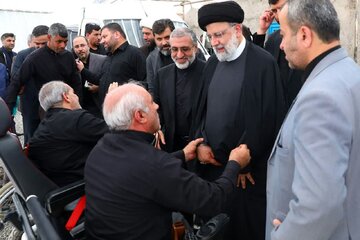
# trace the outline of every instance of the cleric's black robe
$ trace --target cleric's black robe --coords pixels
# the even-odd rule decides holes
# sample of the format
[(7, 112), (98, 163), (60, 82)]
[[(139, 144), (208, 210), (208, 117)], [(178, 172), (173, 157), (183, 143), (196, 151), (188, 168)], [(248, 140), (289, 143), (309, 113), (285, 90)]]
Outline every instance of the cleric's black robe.
[(265, 35), (257, 35), (256, 32), (253, 36), (253, 42), (257, 45), (264, 48), (267, 51), (274, 57), (278, 64), (282, 81), (284, 96), (286, 104), (286, 110), (290, 107), (293, 101), (296, 97), (302, 86), (304, 82), (303, 79), (303, 71), (301, 70), (293, 69), (289, 67), (288, 62), (285, 57), (285, 52), (279, 48), (282, 40), (282, 38), (280, 34), (280, 30), (277, 30), (269, 36), (265, 44)]
[[(234, 107), (232, 110), (238, 113), (234, 114), (239, 121), (238, 126), (243, 127), (243, 131), (236, 138), (231, 140), (234, 146), (226, 146), (225, 154), (217, 155), (214, 151), (215, 159), (221, 162), (224, 166), (228, 159), (224, 155), (228, 156), (231, 150), (241, 143), (247, 144), (250, 150), (251, 157), (251, 162), (247, 170), (250, 171), (255, 181), (255, 185), (251, 185), (248, 181), (246, 190), (239, 189), (238, 195), (234, 196), (234, 204), (229, 203), (229, 211), (235, 216), (232, 216), (234, 228), (242, 232), (248, 231), (252, 232), (256, 231), (260, 233), (259, 239), (264, 235), (265, 228), (266, 182), (267, 160), (271, 151), (273, 144), (283, 119), (285, 112), (285, 104), (279, 72), (277, 64), (272, 56), (268, 52), (253, 44), (247, 41), (245, 51), (247, 52), (244, 69), (245, 69), (242, 86), (237, 99), (234, 99)], [(199, 126), (195, 129), (191, 130), (193, 137), (204, 137), (207, 143), (206, 129), (204, 129), (207, 104), (208, 90), (219, 62), (214, 54), (208, 61), (205, 67), (203, 75), (204, 79), (201, 93), (196, 101), (198, 105), (197, 115), (193, 118), (193, 122), (192, 126)], [(204, 165), (198, 164), (196, 172), (205, 179), (210, 180), (216, 179), (223, 172), (223, 167), (218, 167), (211, 165)], [(244, 217), (253, 215), (257, 226), (249, 226), (243, 225), (248, 223), (247, 218), (241, 221), (237, 220)], [(218, 118), (222, 118), (226, 119), (228, 115), (219, 114)], [(222, 87), (227, 88), (233, 88), (225, 83)], [(222, 96), (218, 96), (218, 101), (222, 102)], [(243, 239), (248, 239), (246, 236), (242, 235)], [(231, 136), (227, 132), (222, 133)], [(236, 129), (229, 129), (230, 132)], [(250, 211), (246, 214), (244, 211)], [(218, 126), (210, 126), (215, 128)], [(255, 209), (256, 212), (251, 212)]]

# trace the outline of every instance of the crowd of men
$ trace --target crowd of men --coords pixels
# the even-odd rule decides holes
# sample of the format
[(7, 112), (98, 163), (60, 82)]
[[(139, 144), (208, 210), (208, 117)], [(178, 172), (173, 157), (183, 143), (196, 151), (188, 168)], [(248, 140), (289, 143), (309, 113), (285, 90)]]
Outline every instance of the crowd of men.
[[(360, 94), (360, 68), (347, 54), (340, 44), (340, 26), (336, 10), (330, 0), (269, 0), (269, 8), (259, 17), (259, 30), (250, 36), (247, 28), (243, 27), (244, 11), (236, 1), (229, 1), (206, 4), (198, 10), (198, 25), (206, 33), (214, 54), (207, 60), (199, 49), (196, 34), (189, 28), (176, 28), (171, 20), (144, 18), (140, 23), (145, 45), (140, 48), (130, 45), (120, 24), (110, 23), (102, 27), (92, 23), (86, 24), (85, 35), (73, 38), (72, 51), (65, 50), (69, 33), (62, 23), (35, 27), (31, 35), (29, 48), (17, 53), (13, 52), (15, 37), (12, 33), (3, 34), (0, 58), (9, 78), (2, 96), (12, 111), (15, 107), (17, 96), (21, 98), (25, 142), (29, 147), (29, 157), (41, 171), (60, 187), (85, 178), (86, 203), (85, 224), (88, 239), (171, 239), (171, 212), (181, 211), (191, 224), (202, 224), (219, 213), (225, 213), (231, 218), (223, 233), (224, 240), (301, 239), (360, 239), (360, 192), (356, 186), (360, 175)], [(280, 30), (265, 36), (272, 21), (280, 23)]]

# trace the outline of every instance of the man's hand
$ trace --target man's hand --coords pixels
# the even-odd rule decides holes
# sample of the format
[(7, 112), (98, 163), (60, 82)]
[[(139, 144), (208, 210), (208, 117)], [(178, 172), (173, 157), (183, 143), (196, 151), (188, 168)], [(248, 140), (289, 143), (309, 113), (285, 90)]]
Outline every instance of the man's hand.
[(155, 148), (159, 149), (160, 151), (161, 149), (161, 144), (164, 145), (166, 144), (164, 135), (162, 131), (160, 130), (158, 130), (155, 134)]
[(278, 228), (281, 224), (282, 222), (278, 219), (274, 219), (272, 223), (275, 228)]
[(269, 10), (265, 10), (261, 16), (259, 18), (259, 28), (257, 32), (258, 35), (266, 34), (266, 32), (270, 26), (273, 21), (274, 17), (274, 14)]
[(83, 62), (78, 59), (75, 60), (75, 61), (78, 71), (80, 72), (84, 69), (84, 65)]
[(99, 88), (99, 86), (94, 84), (88, 83), (88, 89), (87, 87), (88, 91), (91, 91), (89, 92), (94, 93), (98, 92)]
[(250, 171), (249, 173), (243, 174), (239, 174), (238, 177), (237, 187), (240, 187), (240, 182), (241, 184), (241, 186), (244, 190), (246, 187), (246, 179), (248, 179), (252, 185), (255, 185), (255, 182), (251, 175)]
[(229, 156), (229, 160), (233, 160), (237, 162), (240, 166), (242, 168), (243, 168), (249, 164), (251, 158), (249, 149), (248, 149), (246, 144), (241, 144), (241, 145), (237, 147), (232, 150)]
[(211, 164), (217, 166), (222, 166), (222, 164), (215, 159), (211, 148), (210, 147), (210, 146), (204, 144), (200, 144), (197, 149), (197, 155), (199, 160), (201, 164)]
[(118, 83), (119, 82), (113, 82), (109, 85), (108, 90), (108, 92), (110, 92), (115, 89), (119, 86)]
[(199, 138), (190, 142), (184, 147), (183, 151), (185, 156), (185, 160), (188, 161), (194, 159), (196, 156), (197, 145), (201, 143), (205, 139), (201, 138)]

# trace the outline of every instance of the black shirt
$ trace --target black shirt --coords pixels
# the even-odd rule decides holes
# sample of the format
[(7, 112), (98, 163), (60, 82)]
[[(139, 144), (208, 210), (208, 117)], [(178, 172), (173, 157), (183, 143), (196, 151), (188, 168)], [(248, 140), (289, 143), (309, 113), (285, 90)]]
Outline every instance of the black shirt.
[(92, 73), (84, 68), (81, 73), (87, 80), (94, 84), (99, 85), (99, 95), (100, 103), (103, 102), (109, 86), (112, 82), (117, 82), (120, 84), (127, 82), (131, 79), (138, 81), (144, 81), (146, 77), (146, 60), (144, 54), (140, 50), (140, 49), (131, 45), (126, 41), (118, 48), (112, 53), (108, 55), (103, 66), (101, 73), (96, 74)]
[(318, 63), (323, 59), (329, 54), (334, 51), (340, 48), (342, 46), (338, 45), (324, 52), (311, 61), (306, 67), (303, 76), (303, 83), (307, 79)]
[(182, 168), (182, 161), (167, 153), (154, 148), (151, 144), (153, 140), (153, 135), (148, 133), (128, 130), (129, 131), (118, 131), (107, 134), (101, 139), (90, 154), (85, 167), (85, 179), (86, 183), (85, 190), (87, 198), (85, 216), (87, 239), (128, 240), (132, 239), (151, 240), (171, 240), (171, 230), (172, 222), (171, 211), (180, 211), (193, 212), (208, 216), (216, 215), (221, 212), (227, 197), (236, 187), (236, 180), (240, 167), (234, 160), (228, 163), (222, 176), (213, 183), (206, 182), (193, 173)]
[[(74, 58), (71, 52), (65, 50), (61, 53), (57, 53), (52, 50), (46, 45), (30, 54), (25, 60), (20, 68), (19, 73), (11, 82), (7, 94), (7, 104), (13, 107), (21, 87), (25, 85), (24, 92), (28, 89), (34, 89), (36, 96), (43, 84), (55, 80), (59, 80), (63, 81), (72, 87), (81, 100), (82, 96), (82, 88), (81, 79), (76, 66)], [(39, 108), (39, 102), (35, 100), (34, 104)], [(30, 88), (26, 87), (27, 83), (34, 86)]]
[(189, 135), (190, 125), (191, 113), (192, 99), (191, 95), (192, 89), (191, 84), (192, 86), (192, 81), (187, 76), (194, 66), (196, 61), (195, 61), (186, 69), (181, 69), (177, 68), (176, 85), (176, 98), (175, 96), (176, 104), (175, 106), (176, 110), (176, 130), (175, 134), (180, 137), (184, 137)]
[(79, 180), (83, 179), (83, 172), (86, 159), (88, 155), (97, 142), (108, 130), (107, 126), (103, 120), (95, 117), (85, 110), (80, 109), (76, 110), (72, 110), (60, 108), (51, 108), (46, 112), (46, 116), (39, 125), (29, 143), (29, 158), (37, 165), (39, 169), (59, 186), (63, 186)]
[(102, 55), (107, 55), (107, 51), (106, 50), (102, 44), (99, 44), (97, 49), (96, 50), (91, 48), (91, 46), (89, 49), (91, 53), (94, 53)]

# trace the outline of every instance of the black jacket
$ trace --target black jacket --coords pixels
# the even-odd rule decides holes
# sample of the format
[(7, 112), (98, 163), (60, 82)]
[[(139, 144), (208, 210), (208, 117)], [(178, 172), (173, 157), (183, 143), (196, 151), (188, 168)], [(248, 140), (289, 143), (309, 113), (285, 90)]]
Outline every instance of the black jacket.
[[(166, 144), (164, 148), (167, 152), (172, 152), (180, 149), (174, 149), (174, 135), (176, 131), (175, 127), (176, 115), (176, 88), (177, 68), (174, 63), (160, 69), (157, 74), (154, 81), (154, 100), (159, 106), (159, 113), (161, 121), (161, 125), (165, 136)], [(203, 79), (201, 78), (205, 62), (197, 58), (196, 57), (192, 65), (188, 68), (187, 77), (186, 75), (187, 81), (191, 81), (191, 96), (198, 96), (200, 93), (200, 87)], [(193, 105), (185, 106), (192, 110), (188, 111), (190, 115), (188, 118), (189, 120), (189, 126), (191, 123), (191, 116), (195, 115), (197, 106), (195, 101), (191, 101)]]
[(87, 239), (128, 240), (132, 239), (153, 240), (171, 240), (172, 211), (194, 212), (205, 215), (214, 215), (222, 211), (227, 195), (233, 191), (236, 186), (236, 181), (240, 166), (235, 162), (231, 161), (226, 168), (222, 177), (213, 183), (206, 182), (192, 173), (182, 168), (182, 161), (165, 152), (155, 149), (151, 144), (154, 139), (154, 135), (143, 132), (131, 131), (121, 131), (107, 134), (102, 138), (90, 154), (85, 167), (85, 178), (86, 184), (85, 189), (87, 198), (85, 220)]
[(29, 157), (39, 168), (46, 175), (58, 185), (63, 186), (76, 181), (83, 179), (83, 174), (85, 162), (88, 155), (99, 139), (108, 131), (108, 127), (102, 119), (97, 118), (85, 110), (80, 109), (76, 110), (72, 110), (60, 108), (51, 108), (46, 112), (46, 116), (41, 122), (34, 134), (29, 143)]

